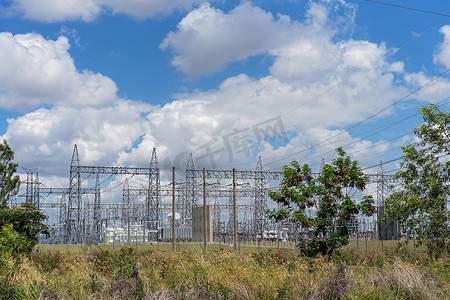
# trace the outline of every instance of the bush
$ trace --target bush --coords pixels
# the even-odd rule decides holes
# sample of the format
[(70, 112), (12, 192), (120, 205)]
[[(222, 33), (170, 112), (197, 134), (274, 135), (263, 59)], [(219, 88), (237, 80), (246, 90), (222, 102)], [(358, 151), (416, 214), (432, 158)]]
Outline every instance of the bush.
[(31, 245), (30, 241), (25, 237), (21, 235), (13, 229), (12, 223), (2, 227), (0, 231), (0, 255), (4, 256), (4, 255), (8, 254), (14, 257), (18, 257), (20, 253), (28, 252)]
[(30, 254), (33, 248), (38, 242), (38, 235), (41, 234), (49, 235), (48, 226), (42, 223), (48, 218), (44, 213), (40, 211), (34, 206), (25, 202), (19, 207), (12, 209), (5, 207), (0, 208), (0, 227), (7, 225), (11, 225), (16, 232), (28, 240), (26, 248), (22, 248), (23, 251)]

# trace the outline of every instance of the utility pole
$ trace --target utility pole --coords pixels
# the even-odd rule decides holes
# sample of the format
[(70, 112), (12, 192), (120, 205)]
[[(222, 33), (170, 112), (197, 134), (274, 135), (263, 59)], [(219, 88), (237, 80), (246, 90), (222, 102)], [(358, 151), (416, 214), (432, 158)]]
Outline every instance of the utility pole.
[(236, 175), (235, 168), (233, 168), (233, 185), (232, 183), (233, 189), (233, 203), (234, 221), (234, 250), (237, 251), (237, 218), (236, 199)]
[(207, 169), (203, 168), (203, 191), (204, 209), (203, 213), (204, 217), (203, 223), (204, 231), (204, 248), (207, 249), (207, 216), (206, 197), (206, 170)]
[(176, 220), (175, 215), (175, 167), (173, 167), (172, 186), (172, 251), (175, 251), (176, 239), (176, 228), (175, 224)]

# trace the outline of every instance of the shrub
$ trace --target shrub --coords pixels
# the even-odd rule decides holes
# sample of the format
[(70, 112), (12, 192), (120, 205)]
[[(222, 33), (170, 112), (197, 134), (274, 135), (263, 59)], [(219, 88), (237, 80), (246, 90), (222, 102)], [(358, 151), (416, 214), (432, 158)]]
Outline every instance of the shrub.
[(0, 227), (7, 225), (9, 226), (20, 235), (26, 238), (27, 241), (21, 249), (22, 252), (31, 253), (34, 246), (38, 241), (38, 235), (42, 233), (48, 236), (49, 233), (47, 225), (43, 224), (43, 221), (48, 218), (44, 213), (38, 210), (35, 206), (25, 203), (19, 207), (12, 209), (5, 207), (0, 207)]
[(2, 227), (0, 231), (0, 255), (4, 255), (8, 254), (14, 257), (18, 257), (20, 253), (27, 252), (31, 245), (30, 241), (25, 237), (21, 235), (13, 229), (12, 223)]

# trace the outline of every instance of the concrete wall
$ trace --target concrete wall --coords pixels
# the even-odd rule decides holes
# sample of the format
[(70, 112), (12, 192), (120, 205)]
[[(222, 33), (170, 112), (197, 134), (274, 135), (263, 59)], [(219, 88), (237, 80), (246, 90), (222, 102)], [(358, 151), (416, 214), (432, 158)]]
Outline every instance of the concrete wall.
[(399, 230), (398, 222), (397, 221), (389, 220), (382, 220), (384, 213), (384, 206), (380, 206), (378, 209), (378, 236), (380, 240), (397, 240), (400, 231)]
[[(200, 206), (193, 209), (192, 216), (193, 217), (192, 224), (192, 242), (203, 242), (204, 234), (203, 228), (204, 228), (204, 206)], [(213, 242), (213, 222), (212, 218), (213, 214), (213, 210), (211, 205), (207, 205), (207, 214), (206, 212), (207, 225), (206, 229), (207, 235), (207, 242)]]

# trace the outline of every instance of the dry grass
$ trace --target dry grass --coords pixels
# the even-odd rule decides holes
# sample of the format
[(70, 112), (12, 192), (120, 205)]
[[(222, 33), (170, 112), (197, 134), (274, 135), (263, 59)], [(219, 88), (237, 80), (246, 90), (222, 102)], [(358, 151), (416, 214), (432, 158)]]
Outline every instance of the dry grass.
[[(384, 254), (376, 252), (358, 253), (351, 251), (344, 251), (342, 255), (330, 261), (322, 257), (312, 259), (299, 256), (297, 251), (290, 249), (280, 249), (243, 251), (239, 254), (232, 251), (203, 250), (196, 245), (188, 245), (180, 251), (176, 252), (155, 251), (141, 248), (137, 256), (133, 248), (105, 247), (74, 247), (72, 252), (62, 249), (55, 251), (46, 245), (47, 249), (43, 252), (38, 251), (30, 257), (24, 257), (18, 262), (10, 258), (5, 258), (1, 261), (0, 276), (0, 299), (107, 299), (328, 299), (448, 299), (450, 295), (449, 278), (449, 262), (447, 258), (437, 261), (428, 261), (424, 257), (407, 251)], [(136, 268), (136, 259), (140, 264), (140, 269)]]

